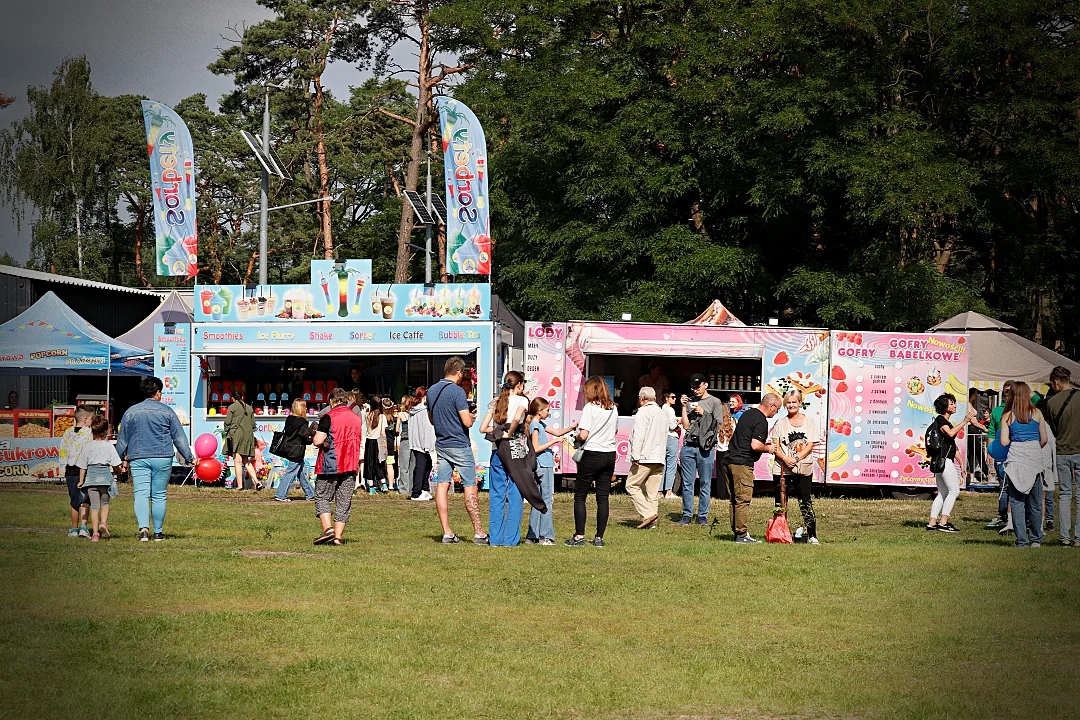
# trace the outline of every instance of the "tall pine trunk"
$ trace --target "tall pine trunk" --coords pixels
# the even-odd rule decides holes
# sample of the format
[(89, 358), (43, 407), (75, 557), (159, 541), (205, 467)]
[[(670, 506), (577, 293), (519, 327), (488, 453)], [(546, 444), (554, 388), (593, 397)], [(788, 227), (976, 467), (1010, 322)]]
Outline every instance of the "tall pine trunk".
[(327, 198), (319, 203), (319, 210), (324, 250), (324, 259), (333, 259), (334, 255), (331, 221), (330, 185), (323, 117), (322, 113), (324, 100), (324, 94), (321, 82), (321, 74), (314, 76), (315, 99), (314, 108), (316, 139), (316, 149), (319, 177), (320, 197)]
[[(420, 36), (420, 44), (418, 68), (418, 98), (415, 123), (412, 127), (412, 135), (404, 189), (415, 191), (418, 185), (419, 171), (424, 151), (424, 143), (427, 130), (426, 117), (430, 94), (428, 85), (431, 66), (429, 36), (429, 28), (425, 11), (419, 24)], [(407, 201), (403, 201), (398, 237), (398, 251), (395, 278), (395, 283), (408, 283), (410, 279), (409, 263), (411, 254), (409, 244), (413, 228), (413, 210)]]

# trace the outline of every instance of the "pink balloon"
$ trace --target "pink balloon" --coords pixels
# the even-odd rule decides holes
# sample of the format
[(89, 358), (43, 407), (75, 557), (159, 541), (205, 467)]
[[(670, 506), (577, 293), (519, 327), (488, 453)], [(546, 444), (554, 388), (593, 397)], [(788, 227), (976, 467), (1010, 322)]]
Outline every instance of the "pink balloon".
[(220, 462), (214, 458), (202, 458), (195, 467), (195, 473), (198, 478), (205, 482), (215, 482), (221, 478), (222, 466)]
[(218, 441), (215, 435), (208, 433), (204, 433), (197, 438), (194, 445), (194, 452), (198, 458), (211, 458), (215, 456), (218, 448)]

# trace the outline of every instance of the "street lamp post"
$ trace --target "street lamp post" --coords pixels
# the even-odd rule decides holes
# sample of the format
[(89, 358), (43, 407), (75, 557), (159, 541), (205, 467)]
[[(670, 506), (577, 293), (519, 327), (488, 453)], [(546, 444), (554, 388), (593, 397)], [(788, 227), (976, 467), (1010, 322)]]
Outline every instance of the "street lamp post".
[[(259, 284), (263, 286), (268, 284), (267, 256), (268, 252), (268, 206), (269, 174), (265, 166), (261, 172), (259, 259)], [(269, 91), (271, 84), (267, 83), (265, 89), (265, 96), (261, 142), (264, 154), (269, 155), (270, 139), (270, 120)]]

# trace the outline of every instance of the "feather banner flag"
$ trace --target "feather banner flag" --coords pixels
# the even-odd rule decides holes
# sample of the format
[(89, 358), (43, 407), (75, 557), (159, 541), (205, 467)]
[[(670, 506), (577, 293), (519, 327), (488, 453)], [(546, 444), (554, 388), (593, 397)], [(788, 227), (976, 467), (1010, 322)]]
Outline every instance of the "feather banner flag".
[(448, 274), (467, 274), (490, 275), (492, 244), (490, 232), (487, 155), (484, 131), (474, 113), (465, 104), (453, 99), (444, 99), (439, 101), (439, 113), (446, 185), (447, 235), (445, 267)]
[(194, 277), (197, 272), (197, 239), (194, 154), (191, 136), (185, 123), (174, 110), (160, 103), (144, 100), (142, 105), (151, 173), (151, 182), (156, 242), (157, 275)]

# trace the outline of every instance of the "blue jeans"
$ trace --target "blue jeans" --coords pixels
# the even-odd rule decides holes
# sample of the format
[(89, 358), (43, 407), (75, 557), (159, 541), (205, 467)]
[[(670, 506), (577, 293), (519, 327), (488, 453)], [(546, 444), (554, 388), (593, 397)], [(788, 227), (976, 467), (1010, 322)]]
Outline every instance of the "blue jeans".
[[(1060, 492), (1059, 508), (1060, 532), (1062, 539), (1074, 539), (1080, 532), (1080, 454), (1058, 455), (1056, 467)], [(1073, 522), (1072, 509), (1074, 495), (1076, 499), (1075, 523)]]
[(712, 449), (703, 451), (685, 444), (679, 455), (681, 469), (682, 489), (682, 518), (687, 519), (693, 518), (695, 475), (700, 479), (700, 487), (698, 495), (698, 518), (708, 518), (711, 495), (712, 478), (716, 452)]
[(314, 499), (314, 489), (307, 477), (306, 465), (303, 461), (297, 462), (290, 461), (279, 483), (276, 493), (276, 497), (280, 499), (285, 499), (295, 479), (299, 481), (308, 501)]
[(153, 533), (161, 533), (166, 512), (166, 494), (172, 467), (172, 458), (146, 458), (129, 461), (134, 500), (134, 509), (139, 529), (151, 528), (151, 513), (152, 511)]
[(1042, 478), (1040, 474), (1028, 494), (1024, 494), (1015, 489), (1011, 482), (1008, 489), (1012, 513), (1013, 528), (1016, 536), (1016, 547), (1025, 547), (1037, 542), (1041, 544), (1043, 537), (1043, 515), (1042, 511), (1044, 490)]
[(438, 461), (437, 484), (452, 483), (453, 470), (457, 470), (461, 479), (463, 487), (475, 487), (477, 483), (476, 476), (475, 459), (471, 448), (435, 448)]
[(672, 490), (674, 486), (679, 450), (679, 441), (678, 437), (667, 437), (664, 473), (659, 492), (666, 493)]
[(493, 450), (491, 458), (488, 477), (489, 481), (489, 545), (494, 546), (515, 546), (520, 543), (521, 523), (523, 512), (523, 499), (516, 485), (509, 476), (497, 454)]
[(537, 467), (537, 473), (540, 480), (542, 497), (547, 507), (547, 512), (542, 514), (533, 507), (530, 512), (527, 538), (538, 540), (544, 538), (555, 540), (555, 534), (553, 522), (554, 482), (554, 467)]

